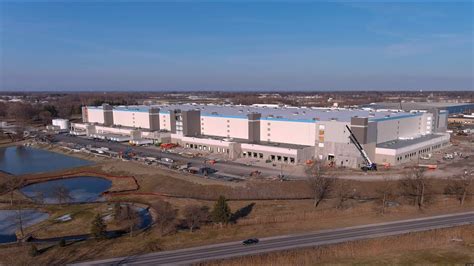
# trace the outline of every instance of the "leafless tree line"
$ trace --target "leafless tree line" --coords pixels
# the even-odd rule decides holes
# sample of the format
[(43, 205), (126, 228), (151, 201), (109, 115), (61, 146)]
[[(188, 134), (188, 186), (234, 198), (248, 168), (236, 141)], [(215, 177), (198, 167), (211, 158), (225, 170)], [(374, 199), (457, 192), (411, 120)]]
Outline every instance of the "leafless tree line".
[[(423, 168), (414, 167), (405, 172), (405, 176), (396, 182), (386, 178), (384, 178), (379, 187), (375, 190), (376, 199), (379, 203), (379, 209), (380, 213), (385, 214), (387, 206), (396, 200), (405, 199), (420, 210), (424, 209), (428, 205), (433, 201), (434, 193), (431, 179), (426, 176)], [(322, 202), (331, 198), (336, 198), (335, 208), (342, 209), (347, 207), (347, 202), (351, 199), (358, 199), (360, 196), (358, 192), (354, 187), (351, 180), (338, 179), (330, 174), (322, 161), (316, 161), (306, 169), (307, 179), (307, 183), (312, 195), (314, 208), (317, 208)], [(465, 201), (473, 194), (474, 188), (473, 173), (466, 170), (463, 176), (450, 179), (444, 190), (445, 195), (455, 196), (459, 200), (460, 205), (464, 205)]]

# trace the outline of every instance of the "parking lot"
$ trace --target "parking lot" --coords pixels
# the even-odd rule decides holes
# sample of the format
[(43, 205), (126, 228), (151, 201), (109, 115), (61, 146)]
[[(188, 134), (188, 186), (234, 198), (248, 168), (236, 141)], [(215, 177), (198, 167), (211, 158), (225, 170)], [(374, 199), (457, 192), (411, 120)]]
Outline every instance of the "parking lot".
[[(280, 175), (280, 169), (275, 169), (267, 168), (257, 165), (250, 166), (237, 162), (222, 160), (218, 160), (213, 164), (210, 165), (208, 157), (201, 157), (197, 156), (193, 157), (189, 156), (184, 156), (183, 151), (179, 150), (163, 150), (157, 147), (151, 146), (129, 146), (131, 145), (101, 140), (95, 140), (82, 137), (69, 136), (64, 134), (59, 134), (54, 136), (54, 140), (68, 143), (72, 143), (78, 147), (76, 148), (85, 147), (107, 148), (111, 151), (123, 154), (126, 150), (131, 150), (135, 156), (143, 158), (149, 157), (153, 157), (160, 161), (164, 158), (172, 159), (171, 160), (178, 165), (189, 164), (192, 166), (197, 167), (207, 166), (217, 170), (218, 175), (227, 179), (238, 178), (245, 178), (249, 177), (250, 173), (256, 170), (260, 171), (263, 178), (271, 178)], [(288, 176), (288, 178), (303, 178), (305, 177), (293, 174)]]
[[(70, 136), (65, 134), (54, 135), (54, 140), (72, 144), (76, 150), (87, 147), (106, 148), (111, 154), (122, 155), (127, 151), (131, 152), (134, 156), (133, 160), (138, 160), (149, 165), (158, 165), (162, 167), (173, 168), (177, 170), (191, 172), (201, 177), (236, 182), (253, 177), (275, 180), (288, 179), (305, 179), (304, 166), (296, 165), (268, 163), (255, 158), (239, 158), (231, 162), (214, 154), (208, 154), (201, 151), (175, 147), (171, 149), (163, 149), (154, 145), (136, 146), (131, 146), (127, 144), (102, 140), (96, 140), (83, 137)], [(379, 179), (385, 176), (392, 178), (401, 178), (405, 168), (415, 165), (436, 165), (435, 170), (428, 171), (427, 174), (435, 178), (444, 178), (461, 175), (465, 169), (473, 169), (474, 161), (469, 158), (474, 158), (473, 143), (465, 141), (461, 142), (454, 140), (452, 145), (433, 153), (429, 159), (420, 159), (410, 164), (405, 164), (381, 171), (372, 173), (368, 175), (355, 169), (334, 169), (334, 174), (342, 178), (357, 179)], [(453, 159), (443, 159), (447, 154), (453, 154)]]

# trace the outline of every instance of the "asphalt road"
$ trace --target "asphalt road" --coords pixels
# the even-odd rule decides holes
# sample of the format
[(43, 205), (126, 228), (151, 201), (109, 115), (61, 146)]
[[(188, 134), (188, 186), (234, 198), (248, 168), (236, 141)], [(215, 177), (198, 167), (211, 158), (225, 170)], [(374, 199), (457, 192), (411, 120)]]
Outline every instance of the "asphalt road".
[[(248, 177), (251, 172), (257, 170), (261, 172), (263, 176), (276, 176), (280, 174), (280, 170), (276, 169), (266, 168), (258, 166), (250, 166), (230, 161), (220, 161), (211, 167), (219, 171), (219, 172), (244, 177)], [(131, 147), (134, 152), (147, 157), (168, 158), (185, 163), (185, 162), (189, 162), (194, 166), (199, 166), (204, 165), (205, 158), (187, 158), (175, 153), (163, 152), (155, 148), (138, 146)], [(54, 136), (55, 140), (59, 141), (75, 143), (83, 145), (91, 145), (95, 147), (106, 147), (114, 151), (124, 151), (131, 146), (115, 142), (98, 142), (93, 140), (80, 137), (69, 136), (61, 134)], [(289, 175), (284, 173), (287, 178), (304, 178), (301, 176)]]
[(311, 233), (296, 235), (289, 235), (276, 237), (262, 238), (258, 244), (250, 246), (243, 246), (241, 242), (232, 242), (171, 251), (152, 253), (141, 255), (86, 262), (80, 263), (75, 265), (164, 265), (189, 264), (211, 260), (220, 259), (293, 249), (339, 243), (350, 241), (422, 231), (439, 228), (443, 228), (469, 224), (474, 224), (474, 211), (462, 213), (407, 220), (385, 223), (328, 230)]

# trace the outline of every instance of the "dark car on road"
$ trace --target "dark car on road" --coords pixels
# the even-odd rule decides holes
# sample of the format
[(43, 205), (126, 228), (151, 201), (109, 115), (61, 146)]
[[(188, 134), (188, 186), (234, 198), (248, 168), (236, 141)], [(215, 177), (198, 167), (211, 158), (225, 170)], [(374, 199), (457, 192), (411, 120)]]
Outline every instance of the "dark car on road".
[(243, 241), (242, 244), (245, 245), (251, 245), (256, 244), (260, 241), (256, 238), (251, 238), (253, 239), (248, 239)]

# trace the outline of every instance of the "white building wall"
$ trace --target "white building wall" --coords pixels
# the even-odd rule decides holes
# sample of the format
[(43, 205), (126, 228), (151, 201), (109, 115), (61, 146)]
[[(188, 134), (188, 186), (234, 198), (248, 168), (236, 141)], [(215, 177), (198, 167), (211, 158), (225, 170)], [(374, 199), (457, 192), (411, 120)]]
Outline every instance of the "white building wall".
[(83, 129), (85, 130), (87, 126), (87, 124), (83, 123), (71, 123), (71, 127), (79, 129)]
[(201, 134), (211, 136), (228, 137), (233, 138), (244, 139), (248, 139), (248, 118), (231, 118), (227, 117), (207, 116), (201, 116)]
[[(349, 133), (346, 128), (346, 125), (350, 125), (350, 123), (346, 122), (342, 122), (334, 120), (335, 121), (322, 121), (317, 123), (317, 127), (318, 133), (317, 131), (318, 136), (323, 136), (324, 138), (324, 142), (347, 143), (349, 142)], [(322, 133), (324, 134), (319, 134)], [(319, 138), (318, 141), (319, 143)]]
[(159, 116), (160, 129), (167, 130), (167, 131), (171, 131), (171, 130), (170, 113), (160, 113)]
[(402, 138), (407, 138), (416, 137), (422, 134), (422, 132), (426, 132), (425, 131), (421, 129), (423, 117), (421, 116), (416, 116), (412, 118), (406, 118), (400, 119), (399, 128), (399, 137)]
[(425, 130), (422, 130), (423, 118), (424, 117), (421, 115), (396, 119), (391, 119), (379, 121), (377, 123), (377, 143), (380, 143), (401, 138), (408, 138), (418, 136), (425, 132)]
[(439, 116), (438, 117), (439, 122), (438, 123), (438, 128), (443, 128), (441, 129), (445, 130), (447, 126), (447, 119), (448, 113), (446, 112), (440, 112)]
[(104, 122), (104, 114), (103, 109), (89, 108), (88, 106), (87, 111), (88, 122), (93, 123), (98, 123), (103, 124)]
[(449, 134), (442, 134), (442, 136), (438, 138), (429, 140), (405, 147), (397, 149), (383, 148), (376, 148), (376, 163), (382, 164), (383, 163), (388, 163), (394, 165), (404, 163), (411, 161), (415, 161), (421, 163), (419, 160), (420, 155), (425, 154), (431, 153), (436, 150), (443, 148), (449, 144), (450, 136)]
[(136, 112), (135, 115), (135, 126), (133, 127), (139, 128), (150, 129), (150, 114), (147, 112)]
[(97, 135), (98, 134), (111, 134), (126, 135), (130, 135), (133, 130), (134, 129), (126, 128), (121, 128), (102, 126), (97, 126), (95, 127)]
[(316, 139), (316, 124), (308, 122), (287, 121), (269, 120), (263, 120), (263, 118), (260, 122), (260, 140), (279, 143), (283, 143), (303, 145), (314, 146)]
[(268, 153), (280, 154), (291, 155), (296, 157), (298, 153), (298, 149), (294, 149), (279, 147), (275, 147), (262, 145), (254, 144), (248, 144), (242, 143), (241, 146), (242, 150), (245, 151), (249, 150), (252, 151), (260, 151)]
[(188, 137), (182, 137), (180, 138), (182, 142), (197, 143), (204, 145), (212, 146), (216, 146), (228, 148), (233, 142), (229, 142), (221, 140), (209, 139), (200, 138)]
[(53, 126), (57, 126), (62, 130), (70, 129), (69, 128), (69, 120), (65, 119), (52, 119), (52, 124)]
[(113, 112), (114, 120), (114, 124), (128, 127), (141, 128), (148, 129), (150, 128), (149, 117), (149, 113), (147, 112), (124, 111), (119, 110), (114, 110)]
[(434, 131), (433, 124), (434, 126), (433, 115), (430, 113), (424, 113), (422, 117), (421, 130), (421, 134), (426, 135), (426, 134), (430, 134)]

